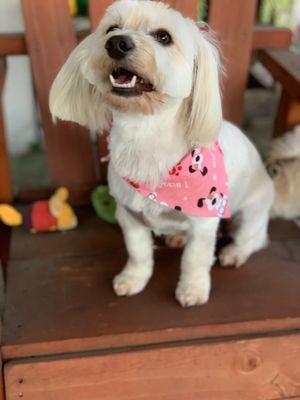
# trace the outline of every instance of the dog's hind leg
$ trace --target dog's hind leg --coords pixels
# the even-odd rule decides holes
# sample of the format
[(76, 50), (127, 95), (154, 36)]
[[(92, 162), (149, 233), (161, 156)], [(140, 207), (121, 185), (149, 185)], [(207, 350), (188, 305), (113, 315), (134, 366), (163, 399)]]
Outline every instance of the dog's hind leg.
[(270, 180), (265, 180), (263, 185), (259, 189), (256, 188), (254, 192), (244, 204), (238, 215), (237, 214), (238, 222), (237, 227), (233, 233), (233, 242), (221, 249), (219, 256), (220, 264), (224, 267), (239, 267), (247, 261), (251, 254), (264, 248), (268, 242), (268, 226), (270, 210), (274, 197), (274, 191), (272, 183)]
[(153, 269), (153, 241), (151, 231), (145, 224), (124, 208), (118, 205), (116, 216), (119, 223), (123, 231), (126, 246), (129, 256), (127, 263), (123, 270), (113, 279), (113, 286), (116, 294), (120, 296), (127, 296), (134, 295), (140, 292), (144, 289), (152, 275)]

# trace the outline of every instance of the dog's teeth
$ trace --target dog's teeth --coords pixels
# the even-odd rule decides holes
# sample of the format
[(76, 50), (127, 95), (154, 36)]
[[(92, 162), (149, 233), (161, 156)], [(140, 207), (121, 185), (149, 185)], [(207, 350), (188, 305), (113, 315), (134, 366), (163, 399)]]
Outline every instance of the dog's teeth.
[(122, 88), (134, 88), (137, 81), (137, 77), (138, 76), (134, 75), (130, 83), (120, 83), (116, 82), (116, 81), (112, 75), (110, 75), (110, 80), (113, 87)]
[(132, 79), (130, 84), (132, 88), (133, 87), (134, 87), (136, 83), (137, 79), (137, 77), (135, 74)]

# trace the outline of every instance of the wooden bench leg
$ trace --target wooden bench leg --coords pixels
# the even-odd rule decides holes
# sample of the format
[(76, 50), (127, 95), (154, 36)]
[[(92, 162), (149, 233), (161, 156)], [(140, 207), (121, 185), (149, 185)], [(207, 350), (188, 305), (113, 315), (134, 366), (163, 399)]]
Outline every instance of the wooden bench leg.
[(300, 102), (294, 99), (283, 89), (281, 96), (274, 127), (274, 137), (278, 137), (287, 131), (292, 129), (296, 125), (300, 124)]
[(0, 202), (5, 202), (9, 203), (12, 202), (12, 190), (10, 173), (9, 160), (6, 145), (5, 134), (4, 119), (2, 109), (2, 94), (4, 89), (4, 85), (6, 73), (6, 64), (5, 59), (0, 57)]
[[(3, 364), (1, 352), (0, 353), (0, 366), (1, 370), (0, 375), (0, 400), (5, 400), (4, 387), (4, 366)], [(0, 331), (1, 333), (2, 331), (2, 325)]]
[[(11, 228), (6, 226), (0, 222), (0, 271), (2, 268), (2, 270), (4, 285), (6, 285), (7, 279), (7, 269), (9, 257), (10, 247), (11, 232)], [(0, 400), (1, 400), (1, 396), (0, 395)]]

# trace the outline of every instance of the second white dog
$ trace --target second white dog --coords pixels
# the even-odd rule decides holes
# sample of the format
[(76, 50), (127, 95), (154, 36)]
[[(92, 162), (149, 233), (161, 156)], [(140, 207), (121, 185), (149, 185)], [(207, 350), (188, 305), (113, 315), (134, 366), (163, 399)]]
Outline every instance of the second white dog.
[[(188, 240), (181, 262), (181, 272), (175, 296), (182, 306), (194, 306), (208, 302), (211, 286), (210, 270), (215, 260), (216, 235), (220, 218), (196, 217), (167, 207), (141, 195), (129, 184), (128, 180), (141, 184), (148, 183), (154, 189), (192, 148), (209, 146), (217, 140), (225, 155), (225, 164), (229, 180), (229, 199), (232, 215), (239, 219), (233, 243), (223, 249), (220, 255), (220, 261), (223, 266), (241, 266), (252, 253), (266, 246), (269, 212), (274, 196), (273, 185), (255, 148), (237, 127), (222, 120), (221, 98), (219, 80), (220, 67), (218, 51), (207, 32), (200, 31), (195, 23), (163, 4), (152, 1), (125, 0), (115, 2), (107, 11), (96, 32), (83, 41), (73, 52), (54, 82), (50, 97), (50, 106), (53, 115), (64, 120), (70, 120), (97, 130), (108, 128), (113, 120), (110, 138), (109, 186), (117, 201), (117, 218), (123, 230), (129, 257), (127, 264), (120, 274), (116, 276), (113, 283), (117, 295), (135, 295), (144, 289), (153, 273), (153, 254), (152, 231), (158, 234), (187, 234)], [(203, 176), (207, 172), (201, 168)]]

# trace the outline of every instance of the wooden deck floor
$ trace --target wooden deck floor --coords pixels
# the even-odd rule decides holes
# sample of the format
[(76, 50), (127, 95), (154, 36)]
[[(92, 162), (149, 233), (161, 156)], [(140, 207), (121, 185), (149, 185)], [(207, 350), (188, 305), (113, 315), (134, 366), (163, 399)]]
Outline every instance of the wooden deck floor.
[(15, 359), (28, 356), (67, 353), (95, 350), (196, 339), (204, 340), (223, 337), (247, 337), (254, 335), (278, 333), (286, 331), (293, 332), (300, 328), (300, 230), (292, 223), (277, 220), (271, 224), (271, 242), (268, 248), (253, 256), (241, 270), (225, 270), (216, 265), (212, 274), (212, 292), (210, 302), (201, 308), (183, 309), (175, 302), (174, 293), (179, 271), (180, 252), (161, 247), (156, 250), (156, 266), (154, 276), (144, 292), (132, 298), (117, 298), (113, 292), (111, 282), (113, 276), (125, 265), (126, 253), (119, 228), (103, 222), (85, 211), (80, 214), (80, 226), (75, 232), (32, 235), (21, 228), (13, 231), (11, 254), (8, 277), (6, 306), (3, 326), (2, 351), (5, 359)]

